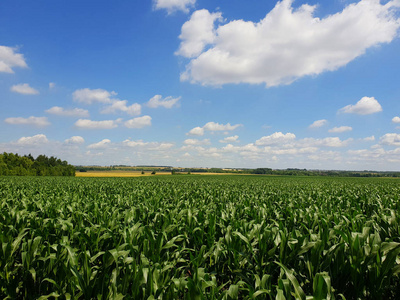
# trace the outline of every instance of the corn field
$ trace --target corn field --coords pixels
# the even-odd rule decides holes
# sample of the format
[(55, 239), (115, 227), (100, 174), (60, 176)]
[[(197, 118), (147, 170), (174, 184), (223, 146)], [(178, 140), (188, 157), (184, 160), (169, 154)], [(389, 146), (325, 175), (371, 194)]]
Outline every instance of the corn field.
[(400, 293), (400, 198), (400, 181), (392, 179), (316, 178), (236, 176), (192, 176), (182, 176), (127, 178), (92, 178), (20, 177), (0, 178), (0, 297), (4, 299), (280, 299), (400, 299)]

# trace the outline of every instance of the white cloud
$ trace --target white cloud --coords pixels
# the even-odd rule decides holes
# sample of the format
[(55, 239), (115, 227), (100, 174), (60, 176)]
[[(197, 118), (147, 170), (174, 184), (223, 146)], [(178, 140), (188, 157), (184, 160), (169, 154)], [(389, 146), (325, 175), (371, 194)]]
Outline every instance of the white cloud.
[(9, 124), (16, 125), (30, 125), (38, 127), (44, 127), (50, 125), (50, 124), (47, 119), (47, 117), (37, 117), (31, 116), (27, 118), (20, 117), (12, 118), (6, 118), (4, 121)]
[(28, 67), (22, 54), (15, 52), (18, 50), (15, 48), (13, 48), (5, 46), (0, 46), (0, 72), (9, 73), (14, 73), (13, 68), (16, 67), (26, 68)]
[(54, 82), (50, 82), (49, 85), (49, 89), (53, 89), (54, 88), (56, 84)]
[(382, 108), (378, 101), (373, 97), (363, 97), (362, 99), (358, 101), (355, 105), (348, 105), (339, 110), (339, 112), (346, 113), (352, 113), (362, 115), (366, 115), (376, 113), (382, 111)]
[(392, 133), (388, 133), (384, 135), (380, 138), (380, 144), (394, 146), (400, 146), (400, 134)]
[(20, 94), (29, 95), (35, 95), (39, 94), (39, 91), (29, 86), (29, 84), (25, 83), (24, 84), (20, 84), (14, 85), (9, 89), (13, 92), (15, 92)]
[(229, 123), (225, 124), (221, 124), (214, 122), (208, 122), (203, 126), (204, 130), (211, 131), (231, 131), (243, 125), (241, 124), (232, 125)]
[(85, 89), (80, 89), (73, 92), (73, 100), (77, 102), (86, 104), (99, 103), (110, 103), (112, 102), (111, 97), (117, 95), (117, 93), (113, 91), (111, 92), (101, 89), (95, 89), (83, 88)]
[(122, 142), (123, 145), (133, 148), (140, 148), (153, 151), (163, 151), (168, 150), (174, 146), (174, 144), (172, 143), (160, 142), (162, 143), (156, 142), (143, 142), (143, 140), (131, 141), (133, 140), (128, 139)]
[(373, 136), (366, 137), (361, 140), (368, 142), (371, 141), (375, 141), (375, 136), (371, 135)]
[(315, 128), (319, 128), (327, 124), (328, 121), (325, 119), (320, 119), (322, 120), (317, 120), (312, 123), (309, 127), (310, 129)]
[(342, 141), (339, 137), (329, 137), (321, 139), (310, 138), (306, 138), (299, 140), (297, 144), (302, 146), (305, 147), (331, 147), (335, 148), (344, 147), (348, 146), (349, 143), (353, 141), (353, 139), (351, 138)]
[(20, 137), (22, 138), (18, 139), (17, 144), (28, 146), (40, 145), (48, 143), (48, 141), (47, 137), (43, 134), (38, 134), (31, 137)]
[(204, 129), (201, 127), (196, 127), (192, 129), (186, 134), (188, 135), (199, 136), (203, 136), (204, 134)]
[(206, 45), (213, 43), (216, 37), (214, 27), (214, 21), (222, 19), (221, 13), (211, 13), (204, 9), (193, 12), (191, 17), (189, 21), (185, 22), (182, 27), (180, 36), (179, 37), (182, 41), (179, 50), (174, 54), (190, 58), (198, 56), (204, 49)]
[(284, 134), (281, 132), (276, 132), (268, 136), (265, 136), (261, 138), (255, 142), (255, 145), (259, 146), (266, 145), (280, 144), (288, 142), (293, 140), (296, 138), (295, 134), (291, 133), (288, 133)]
[(151, 122), (152, 118), (150, 116), (146, 115), (145, 116), (134, 118), (125, 122), (124, 125), (128, 128), (142, 128), (147, 126), (151, 126)]
[(171, 107), (176, 106), (178, 105), (178, 101), (182, 98), (180, 97), (174, 98), (170, 96), (163, 99), (161, 95), (156, 95), (150, 99), (147, 103), (147, 106), (151, 108), (156, 108), (161, 106), (168, 109), (173, 108)]
[(204, 135), (205, 130), (206, 131), (212, 131), (210, 132), (218, 131), (226, 131), (225, 134), (228, 134), (228, 131), (230, 131), (234, 130), (239, 127), (243, 126), (242, 124), (238, 124), (232, 125), (229, 123), (225, 124), (221, 124), (214, 122), (208, 122), (202, 127), (196, 127), (190, 130), (186, 135), (200, 136)]
[(70, 109), (65, 109), (61, 107), (55, 106), (45, 111), (48, 113), (60, 116), (77, 117), (87, 117), (90, 115), (89, 114), (88, 110), (78, 108)]
[(384, 43), (390, 43), (396, 36), (400, 23), (395, 13), (399, 5), (397, 0), (390, 1), (383, 5), (377, 0), (371, 1), (365, 0), (350, 4), (338, 13), (321, 18), (314, 17), (316, 6), (302, 5), (297, 9), (293, 9), (291, 0), (284, 0), (277, 3), (273, 10), (268, 13), (264, 19), (257, 23), (241, 20), (235, 20), (214, 28), (214, 21), (220, 18), (220, 13), (212, 14), (203, 10), (194, 12), (190, 20), (183, 25), (180, 37), (182, 41), (177, 54), (191, 58), (186, 70), (181, 76), (181, 80), (188, 80), (206, 85), (220, 85), (230, 83), (249, 83), (254, 84), (265, 83), (268, 87), (285, 84), (289, 84), (301, 77), (309, 75), (317, 75), (326, 71), (333, 71), (345, 65), (359, 56), (364, 54), (367, 48)]
[(338, 127), (334, 127), (328, 130), (328, 132), (333, 133), (344, 133), (342, 132), (352, 131), (352, 127), (348, 126), (342, 126)]
[(115, 113), (119, 111), (121, 112), (125, 112), (128, 114), (133, 116), (142, 114), (141, 113), (141, 105), (137, 103), (133, 103), (132, 105), (128, 106), (127, 104), (128, 100), (112, 100), (112, 104), (101, 111), (101, 113), (106, 114), (111, 113)]
[(237, 135), (234, 136), (226, 137), (218, 142), (225, 143), (239, 142), (238, 140), (239, 136)]
[(393, 118), (392, 121), (394, 123), (400, 123), (400, 117), (397, 116)]
[(110, 129), (118, 127), (119, 119), (117, 120), (108, 120), (98, 121), (94, 121), (87, 119), (80, 119), (75, 122), (75, 126), (78, 128), (83, 129)]
[(85, 142), (83, 137), (79, 136), (73, 136), (70, 138), (65, 140), (64, 142), (67, 144), (83, 144)]
[(103, 140), (97, 143), (94, 143), (87, 146), (88, 149), (103, 149), (107, 147), (111, 142), (109, 139), (103, 139)]
[(209, 145), (211, 144), (209, 139), (197, 140), (199, 139), (186, 139), (183, 143), (186, 145), (196, 146), (205, 145)]
[(169, 15), (175, 11), (182, 11), (186, 13), (188, 13), (190, 8), (195, 6), (196, 0), (154, 0), (154, 8), (157, 9), (166, 9)]

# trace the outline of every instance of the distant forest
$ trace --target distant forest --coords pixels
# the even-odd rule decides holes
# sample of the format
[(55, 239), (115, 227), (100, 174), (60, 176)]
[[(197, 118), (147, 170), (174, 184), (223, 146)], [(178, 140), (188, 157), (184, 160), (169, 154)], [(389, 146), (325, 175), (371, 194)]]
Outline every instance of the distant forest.
[(27, 175), (34, 176), (75, 176), (75, 167), (71, 165), (67, 162), (52, 156), (48, 157), (44, 155), (40, 155), (35, 159), (31, 154), (22, 156), (17, 155), (19, 154), (8, 153), (4, 152), (3, 154), (0, 154), (0, 176), (23, 176)]

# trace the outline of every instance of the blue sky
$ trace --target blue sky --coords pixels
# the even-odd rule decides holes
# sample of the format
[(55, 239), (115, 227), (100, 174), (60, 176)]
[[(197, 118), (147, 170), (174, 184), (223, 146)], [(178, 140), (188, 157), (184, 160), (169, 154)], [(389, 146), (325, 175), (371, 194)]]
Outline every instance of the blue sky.
[(352, 1), (337, 0), (331, 1), (202, 0), (94, 1), (53, 1), (3, 0), (0, 5), (0, 151), (38, 155), (53, 155), (78, 165), (168, 165), (186, 167), (253, 167), (366, 170), (400, 170), (400, 0), (380, 1), (374, 0)]

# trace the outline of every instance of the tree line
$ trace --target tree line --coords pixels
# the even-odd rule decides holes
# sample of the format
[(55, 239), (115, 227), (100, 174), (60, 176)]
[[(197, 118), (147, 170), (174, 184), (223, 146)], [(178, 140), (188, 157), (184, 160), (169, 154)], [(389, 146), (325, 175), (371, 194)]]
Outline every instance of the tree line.
[(49, 157), (45, 155), (40, 155), (35, 159), (31, 154), (22, 156), (12, 153), (5, 153), (0, 154), (0, 176), (75, 176), (75, 167), (69, 164), (65, 160), (63, 161), (53, 156)]

